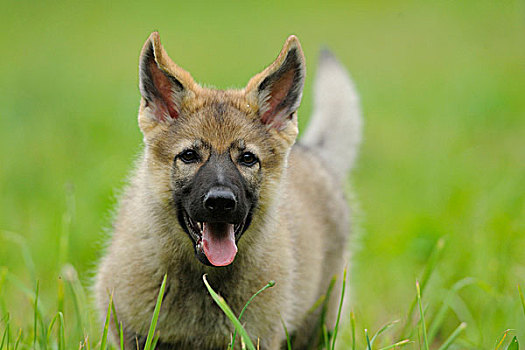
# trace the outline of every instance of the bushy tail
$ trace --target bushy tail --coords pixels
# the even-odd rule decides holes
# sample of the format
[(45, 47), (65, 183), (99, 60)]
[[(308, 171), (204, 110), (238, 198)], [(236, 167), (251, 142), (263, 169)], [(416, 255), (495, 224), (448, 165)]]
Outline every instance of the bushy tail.
[(302, 138), (301, 143), (317, 151), (325, 160), (339, 180), (343, 181), (347, 173), (352, 167), (356, 158), (362, 134), (362, 119), (359, 98), (354, 85), (346, 70), (331, 52), (323, 50), (320, 55), (314, 86), (314, 109), (308, 126)]

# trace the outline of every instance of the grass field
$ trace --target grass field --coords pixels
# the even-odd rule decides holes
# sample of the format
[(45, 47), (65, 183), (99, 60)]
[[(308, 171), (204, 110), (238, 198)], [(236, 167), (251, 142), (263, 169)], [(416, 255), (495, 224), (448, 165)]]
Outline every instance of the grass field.
[[(404, 348), (425, 349), (417, 304), (406, 332), (402, 332), (416, 294), (416, 279), (424, 281), (425, 268), (431, 272), (422, 294), (431, 348), (438, 348), (462, 321), (468, 323), (450, 349), (495, 349), (505, 330), (511, 329), (501, 348), (514, 336), (525, 345), (525, 318), (517, 286), (525, 284), (525, 1), (451, 1), (429, 2), (404, 1), (278, 2), (129, 2), (3, 1), (0, 13), (0, 225), (0, 338), (9, 327), (10, 349), (22, 329), (19, 349), (32, 347), (35, 305), (32, 295), (39, 283), (39, 306), (45, 328), (59, 311), (64, 312), (64, 348), (77, 349), (85, 328), (94, 349), (103, 331), (79, 290), (85, 290), (88, 301), (91, 278), (111, 221), (112, 209), (142, 142), (136, 120), (139, 98), (137, 83), (137, 64), (140, 48), (152, 30), (158, 30), (171, 57), (201, 82), (223, 88), (244, 86), (248, 79), (275, 58), (288, 34), (298, 34), (306, 55), (309, 74), (299, 117), (304, 128), (311, 110), (311, 84), (319, 47), (329, 46), (351, 72), (361, 94), (366, 126), (364, 141), (358, 165), (350, 179), (357, 199), (359, 231), (354, 237), (353, 266), (348, 270), (358, 348), (365, 349), (367, 328), (371, 336), (387, 322), (402, 320), (375, 340), (374, 350), (408, 337), (412, 342)], [(346, 350), (352, 342), (350, 325), (345, 325), (336, 344)], [(60, 349), (60, 335), (52, 331), (49, 343)], [(430, 256), (441, 243), (436, 259)]]

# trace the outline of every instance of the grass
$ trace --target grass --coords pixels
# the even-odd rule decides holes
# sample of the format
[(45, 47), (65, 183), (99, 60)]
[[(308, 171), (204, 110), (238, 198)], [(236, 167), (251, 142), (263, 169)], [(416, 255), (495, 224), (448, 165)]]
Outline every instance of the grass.
[[(165, 275), (161, 284), (153, 314), (145, 344), (144, 350), (151, 350), (155, 348), (153, 344), (157, 342), (158, 338), (155, 335), (155, 331), (158, 320), (159, 315), (165, 288), (166, 287), (167, 275)], [(122, 340), (122, 334), (121, 337)]]
[[(168, 52), (180, 65), (191, 71), (196, 80), (222, 87), (243, 86), (252, 75), (274, 59), (288, 33), (298, 34), (307, 58), (307, 85), (299, 115), (302, 130), (311, 111), (311, 88), (318, 48), (327, 44), (350, 70), (361, 94), (366, 126), (361, 156), (350, 182), (358, 200), (357, 217), (361, 233), (354, 235), (354, 253), (348, 274), (353, 316), (344, 313), (336, 339), (338, 348), (366, 349), (365, 327), (372, 335), (393, 320), (402, 320), (373, 340), (374, 350), (408, 340), (404, 348), (419, 348), (421, 331), (413, 282), (419, 279), (429, 347), (437, 350), (465, 322), (449, 349), (494, 349), (503, 338), (500, 349), (505, 349), (515, 335), (520, 342), (525, 338), (525, 320), (517, 284), (522, 286), (525, 275), (525, 140), (525, 98), (524, 1), (466, 1), (458, 2), (367, 1), (319, 3), (308, 1), (241, 3), (110, 2), (8, 2), (1, 8), (0, 27), (3, 54), (0, 63), (0, 167), (0, 331), (4, 347), (19, 348), (57, 349), (62, 326), (66, 348), (100, 348), (103, 326), (91, 306), (89, 288), (118, 192), (140, 147), (141, 136), (135, 123), (138, 105), (137, 76), (138, 52), (151, 30), (158, 29)], [(428, 274), (424, 270), (440, 238), (447, 241)], [(57, 318), (52, 329), (48, 327), (60, 310), (64, 323)]]
[[(74, 343), (79, 344), (79, 349), (91, 349), (88, 332), (92, 334), (92, 339), (98, 337), (93, 329), (86, 329), (86, 325), (81, 322), (81, 313), (77, 306), (71, 316), (77, 317), (76, 329), (71, 334), (79, 334), (83, 332), (84, 338), (66, 337), (66, 325), (63, 312), (58, 311), (46, 327), (38, 307), (39, 297), (39, 284), (37, 281), (33, 304), (35, 319), (33, 327), (25, 332), (20, 328), (16, 336), (11, 331), (10, 313), (7, 313), (2, 321), (3, 329), (0, 345), (0, 350), (18, 349), (19, 344), (26, 348), (39, 349), (69, 349)], [(416, 292), (415, 299), (418, 305), (419, 321), (412, 325), (393, 331), (399, 321), (393, 321), (384, 325), (370, 338), (368, 330), (364, 328), (364, 339), (359, 339), (363, 347), (369, 350), (375, 349), (384, 350), (400, 348), (412, 344), (419, 343), (419, 349), (430, 349), (420, 283), (416, 281)], [(256, 296), (275, 285), (275, 281), (270, 281), (251, 297), (246, 304), (237, 318), (224, 299), (213, 290), (204, 274), (203, 281), (211, 297), (231, 321), (234, 328), (229, 349), (233, 349), (237, 332), (240, 336), (242, 348), (250, 350), (259, 349), (255, 345), (256, 341), (250, 337), (240, 321), (243, 314)], [(336, 277), (332, 279), (322, 303), (316, 303), (321, 309), (318, 327), (319, 331), (318, 335), (321, 340), (319, 349), (334, 350), (337, 338), (340, 318), (345, 294), (346, 280), (346, 270), (345, 268), (339, 303), (336, 324), (333, 332), (328, 330), (325, 318), (326, 314), (327, 301), (334, 288)], [(94, 349), (123, 349), (123, 335), (122, 324), (117, 320), (113, 300), (113, 295), (111, 293), (100, 340), (95, 342)], [(144, 347), (145, 350), (153, 350), (159, 338), (155, 333), (167, 279), (166, 274), (161, 284)], [(466, 322), (461, 322), (442, 344), (434, 341), (433, 346), (439, 350), (445, 350), (455, 345), (459, 336), (467, 327)], [(503, 349), (512, 350), (520, 348), (517, 336), (506, 342), (506, 338), (511, 330), (505, 330), (493, 350)], [(443, 245), (439, 241), (422, 274), (429, 277), (434, 273), (434, 269), (439, 263), (434, 258)], [(109, 340), (109, 327), (112, 317), (118, 332), (119, 344), (111, 344)], [(356, 349), (356, 321), (352, 311), (350, 315), (351, 321), (352, 349)], [(58, 295), (57, 299), (62, 299), (57, 306), (64, 305), (65, 299), (76, 299), (75, 289), (71, 288), (68, 295)], [(402, 335), (408, 330), (412, 338), (392, 342), (391, 338), (384, 336), (389, 332), (394, 334), (394, 338)], [(293, 341), (282, 319), (288, 349), (292, 348)], [(525, 318), (525, 301), (519, 285), (516, 298), (520, 300)], [(433, 317), (432, 327), (440, 328), (445, 319), (441, 317)], [(465, 285), (465, 281), (460, 281), (450, 293), (455, 294), (461, 289), (457, 286)], [(414, 318), (410, 314), (404, 322), (411, 323)], [(20, 287), (23, 291), (30, 294), (21, 284)], [(70, 272), (69, 284), (73, 281)], [(69, 328), (74, 327), (75, 323), (70, 323)], [(383, 345), (373, 346), (379, 342)], [(437, 313), (442, 314), (442, 308)], [(81, 307), (87, 306), (83, 303)], [(415, 311), (410, 307), (411, 312)]]
[[(221, 309), (231, 321), (235, 327), (235, 331), (239, 333), (244, 344), (248, 350), (255, 350), (255, 346), (247, 332), (242, 325), (239, 320), (235, 315), (224, 299), (215, 292), (209, 284), (206, 279), (206, 275), (204, 275), (203, 280), (210, 294), (214, 300)], [(235, 337), (233, 337), (232, 344), (234, 341)]]
[[(258, 295), (267, 289), (272, 287), (275, 285), (275, 281), (270, 281), (252, 296), (247, 302), (241, 311), (238, 318), (239, 322), (241, 320), (244, 313), (249, 305), (257, 295)], [(236, 338), (237, 330), (238, 329), (236, 329), (233, 334), (233, 335), (231, 343), (231, 350), (235, 349), (234, 348)], [(211, 288), (208, 284), (206, 280), (204, 279), (205, 283), (209, 290)], [(216, 302), (217, 300), (219, 300), (214, 298)], [(285, 329), (286, 333), (287, 333), (286, 327)], [(284, 326), (284, 322), (283, 320), (283, 324)]]

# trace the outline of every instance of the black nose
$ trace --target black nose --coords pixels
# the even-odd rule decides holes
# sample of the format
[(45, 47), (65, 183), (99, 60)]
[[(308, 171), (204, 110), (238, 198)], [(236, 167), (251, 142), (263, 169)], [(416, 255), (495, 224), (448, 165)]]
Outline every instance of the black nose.
[(205, 208), (214, 214), (226, 214), (231, 212), (236, 209), (237, 203), (234, 193), (230, 190), (226, 188), (218, 187), (220, 188), (212, 188), (206, 195), (203, 202)]

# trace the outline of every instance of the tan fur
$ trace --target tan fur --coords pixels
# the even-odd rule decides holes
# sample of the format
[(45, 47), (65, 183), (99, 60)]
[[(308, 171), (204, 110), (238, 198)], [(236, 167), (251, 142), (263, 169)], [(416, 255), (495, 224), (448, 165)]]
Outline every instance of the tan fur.
[[(121, 201), (110, 245), (100, 264), (95, 285), (97, 306), (103, 316), (107, 310), (109, 293), (113, 292), (118, 318), (123, 323), (126, 335), (126, 349), (135, 349), (135, 335), (143, 336), (147, 333), (162, 278), (167, 273), (168, 282), (157, 328), (163, 348), (190, 349), (226, 349), (234, 328), (208, 294), (202, 281), (202, 275), (207, 274), (209, 283), (222, 295), (237, 315), (250, 296), (272, 279), (277, 285), (258, 296), (250, 305), (242, 320), (252, 339), (259, 339), (261, 349), (279, 349), (285, 340), (281, 319), (295, 336), (294, 348), (303, 348), (308, 344), (318, 313), (306, 314), (325, 291), (332, 276), (341, 272), (345, 264), (344, 258), (349, 226), (348, 211), (340, 185), (326, 168), (327, 162), (305, 147), (293, 146), (298, 132), (296, 114), (280, 129), (261, 124), (258, 116), (262, 107), (253, 92), (262, 79), (279, 67), (290, 47), (301, 48), (296, 37), (289, 38), (277, 60), (264, 71), (252, 78), (245, 89), (223, 91), (203, 88), (196, 84), (189, 74), (172, 62), (162, 47), (157, 33), (153, 33), (146, 43), (153, 42), (157, 65), (181, 81), (188, 90), (180, 102), (180, 117), (170, 122), (158, 122), (148, 114), (146, 101), (142, 99), (139, 114), (139, 124), (144, 136), (145, 147), (131, 181)], [(192, 242), (177, 221), (172, 195), (177, 179), (192, 176), (200, 167), (196, 164), (174, 171), (173, 159), (182, 149), (196, 142), (203, 142), (219, 153), (230, 152), (234, 160), (239, 149), (230, 146), (240, 143), (258, 155), (261, 161), (260, 169), (239, 169), (245, 180), (259, 184), (259, 204), (251, 225), (238, 242), (238, 253), (233, 263), (225, 267), (208, 267), (196, 260)], [(329, 321), (333, 322), (337, 303), (331, 303)]]

